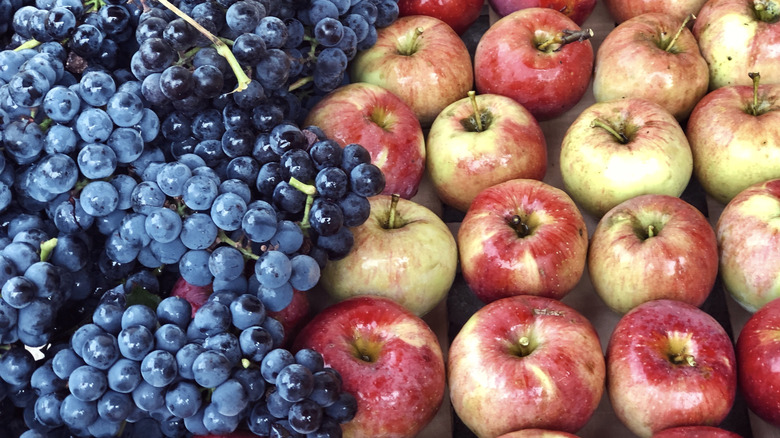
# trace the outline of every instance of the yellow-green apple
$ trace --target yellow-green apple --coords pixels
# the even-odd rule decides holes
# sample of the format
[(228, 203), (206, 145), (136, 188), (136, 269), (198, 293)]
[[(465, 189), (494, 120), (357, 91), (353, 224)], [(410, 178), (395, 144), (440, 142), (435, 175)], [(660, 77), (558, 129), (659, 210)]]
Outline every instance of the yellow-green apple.
[(311, 109), (304, 122), (306, 126), (312, 125), (320, 127), (330, 139), (337, 141), (342, 146), (353, 143), (361, 144), (370, 152), (371, 162), (381, 169), (386, 179), (384, 194), (398, 194), (407, 200), (415, 195), (425, 168), (425, 141), (421, 125), (411, 108), (389, 90), (373, 84), (356, 82), (342, 86), (325, 96)]
[(714, 231), (707, 218), (696, 208), (680, 198), (666, 195), (648, 194), (638, 196), (625, 201), (608, 211), (599, 221), (590, 240), (588, 259), (588, 271), (594, 289), (607, 305), (616, 312), (625, 313), (640, 304), (655, 299), (676, 299), (695, 306), (701, 306), (709, 295), (716, 280), (718, 271), (718, 249)]
[(777, 47), (780, 36), (780, 0), (710, 0), (703, 5), (693, 27), (693, 32), (698, 41), (701, 52), (709, 66), (710, 90), (729, 85), (750, 85), (749, 72), (760, 72), (766, 83), (780, 83), (780, 51)]
[(594, 60), (593, 49), (589, 39), (594, 33), (589, 29), (583, 30), (573, 21), (563, 13), (547, 8), (536, 7), (518, 10), (496, 21), (481, 37), (476, 48), (474, 60), (476, 90), (482, 94), (500, 94), (513, 98), (525, 107), (540, 121), (557, 117), (571, 108), (581, 100), (590, 83)]
[(593, 91), (596, 102), (601, 102), (630, 97), (643, 98), (661, 105), (679, 120), (685, 120), (699, 100), (707, 93), (709, 81), (709, 70), (706, 62), (699, 51), (696, 39), (686, 26), (689, 17), (681, 20), (674, 16), (662, 13), (646, 13), (623, 22), (608, 34), (597, 51), (593, 80)]
[(339, 371), (343, 380), (342, 390), (352, 393), (357, 400), (357, 413), (351, 421), (342, 425), (344, 437), (412, 437), (431, 421), (443, 402), (446, 380), (443, 355), (437, 337), (425, 322), (392, 300), (380, 297), (360, 296), (336, 303), (320, 311), (302, 330), (296, 338), (293, 349), (312, 348), (321, 353), (326, 365)]
[(560, 155), (561, 174), (565, 188), (578, 205), (599, 218), (613, 207), (626, 200), (642, 194), (664, 194), (672, 196), (680, 196), (688, 184), (692, 173), (692, 154), (685, 134), (677, 120), (666, 109), (655, 103), (641, 98), (627, 98), (593, 104), (582, 111), (571, 124), (564, 135)]
[(494, 437), (521, 429), (537, 428), (557, 430), (574, 433), (587, 423), (600, 402), (604, 390), (605, 362), (599, 338), (591, 323), (574, 309), (554, 299), (522, 295), (497, 300), (477, 310), (466, 322), (453, 340), (449, 350), (447, 366), (450, 397), (454, 410), (462, 421), (479, 437)]
[(402, 17), (413, 15), (425, 15), (437, 18), (448, 24), (454, 31), (461, 35), (479, 18), (484, 4), (484, 0), (398, 0), (399, 16)]
[(573, 201), (564, 191), (544, 182), (530, 179), (514, 179), (486, 188), (474, 199), (459, 228), (457, 237), (462, 274), (469, 287), (478, 298), (486, 303), (502, 298), (517, 295), (535, 295), (558, 299), (562, 298), (574, 288), (579, 281), (585, 268), (588, 243), (588, 232), (582, 215)]
[(511, 179), (523, 178), (543, 180), (547, 169), (547, 148), (545, 136), (539, 124), (530, 112), (511, 98), (496, 94), (475, 95), (470, 91), (471, 96), (452, 103), (439, 114), (430, 128), (426, 142), (426, 166), (437, 195), (445, 203), (461, 211), (466, 211), (477, 194), (485, 188)]
[(780, 428), (780, 300), (776, 299), (768, 303), (750, 317), (742, 328), (736, 343), (736, 355), (739, 366), (738, 371), (739, 388), (749, 409), (765, 421)]
[(516, 431), (507, 433), (499, 436), (498, 438), (578, 438), (577, 436), (566, 432), (557, 431), (540, 429), (523, 429)]
[(780, 297), (780, 235), (777, 217), (780, 212), (780, 179), (775, 179), (748, 187), (737, 195), (726, 205), (718, 219), (715, 229), (719, 250), (719, 272), (725, 288), (740, 305), (750, 312), (755, 312), (769, 302)]
[(742, 438), (740, 435), (721, 428), (710, 426), (680, 426), (663, 430), (652, 435), (652, 438)]
[(596, 0), (488, 0), (489, 5), (501, 17), (508, 15), (520, 9), (535, 7), (539, 7), (550, 8), (561, 12), (573, 20), (576, 24), (581, 26), (594, 10), (596, 5)]
[(780, 177), (780, 84), (760, 84), (761, 74), (753, 74), (754, 86), (738, 85), (722, 87), (707, 94), (695, 107), (686, 125), (686, 131), (693, 156), (693, 172), (709, 195), (724, 204), (750, 185)]
[(697, 15), (704, 4), (708, 0), (666, 0), (662, 1), (654, 0), (604, 0), (604, 3), (613, 19), (617, 23), (621, 23), (636, 16), (647, 13), (663, 13), (671, 15), (681, 21), (692, 14)]
[(661, 299), (643, 303), (627, 313), (619, 320), (612, 333), (607, 348), (607, 389), (613, 409), (617, 416), (632, 432), (641, 437), (650, 437), (655, 433), (671, 427), (699, 425), (716, 426), (728, 415), (734, 402), (737, 384), (735, 353), (731, 339), (717, 320), (699, 308), (680, 301)]
[(441, 110), (451, 103), (465, 97), (473, 85), (473, 67), (470, 54), (464, 42), (452, 28), (442, 20), (424, 15), (412, 15), (399, 18), (389, 25), (378, 30), (377, 42), (368, 49), (359, 52), (351, 63), (350, 77), (352, 81), (376, 84), (393, 92), (411, 108), (418, 118), (422, 126), (429, 126)]
[(353, 296), (371, 294), (392, 299), (419, 316), (426, 314), (438, 304), (448, 293), (454, 281), (457, 269), (458, 257), (456, 242), (450, 230), (440, 217), (426, 207), (411, 200), (400, 199), (396, 196), (381, 195), (369, 198), (371, 208), (368, 220), (356, 227), (351, 228), (355, 242), (350, 252), (342, 259), (328, 262), (321, 273), (320, 284), (335, 300), (342, 300)]

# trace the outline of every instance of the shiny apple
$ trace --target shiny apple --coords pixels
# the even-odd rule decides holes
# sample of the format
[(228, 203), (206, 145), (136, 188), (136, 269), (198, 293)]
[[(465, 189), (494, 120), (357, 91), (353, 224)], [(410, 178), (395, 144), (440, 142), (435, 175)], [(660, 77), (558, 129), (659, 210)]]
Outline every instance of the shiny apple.
[(704, 4), (708, 0), (666, 0), (662, 1), (654, 0), (604, 0), (604, 3), (612, 17), (616, 23), (621, 23), (636, 16), (647, 13), (663, 13), (671, 15), (681, 21), (692, 14), (697, 15)]
[(566, 432), (538, 429), (524, 429), (500, 435), (498, 438), (578, 438), (577, 436)]
[(536, 7), (541, 7), (553, 9), (561, 12), (573, 20), (576, 24), (581, 26), (594, 10), (596, 5), (596, 0), (487, 0), (491, 7), (499, 16), (504, 16), (521, 9)]
[(651, 438), (742, 438), (740, 435), (723, 429), (711, 426), (680, 426), (663, 430), (654, 434)]
[(484, 4), (484, 0), (398, 0), (399, 16), (402, 17), (413, 15), (424, 15), (437, 18), (445, 22), (457, 33), (461, 35), (479, 18)]

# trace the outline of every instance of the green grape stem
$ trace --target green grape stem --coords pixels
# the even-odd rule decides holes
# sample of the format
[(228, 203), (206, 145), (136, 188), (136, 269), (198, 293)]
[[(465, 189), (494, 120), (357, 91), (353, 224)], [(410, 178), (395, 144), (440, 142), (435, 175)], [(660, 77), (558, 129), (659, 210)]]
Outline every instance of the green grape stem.
[(310, 222), (310, 212), (315, 196), (317, 195), (316, 188), (312, 185), (301, 182), (294, 177), (291, 177), (289, 184), (293, 187), (307, 195), (303, 216), (299, 226), (305, 232), (311, 227)]
[(31, 39), (26, 41), (19, 46), (12, 50), (15, 51), (20, 51), (34, 48), (42, 44), (39, 40)]
[(231, 246), (239, 250), (246, 259), (258, 260), (259, 256), (255, 254), (249, 249), (245, 248), (244, 246), (239, 243), (228, 237), (224, 230), (220, 229), (218, 233), (218, 240)]
[(41, 247), (40, 256), (41, 261), (46, 261), (50, 258), (53, 251), (57, 244), (58, 240), (57, 238), (51, 238), (41, 243)]

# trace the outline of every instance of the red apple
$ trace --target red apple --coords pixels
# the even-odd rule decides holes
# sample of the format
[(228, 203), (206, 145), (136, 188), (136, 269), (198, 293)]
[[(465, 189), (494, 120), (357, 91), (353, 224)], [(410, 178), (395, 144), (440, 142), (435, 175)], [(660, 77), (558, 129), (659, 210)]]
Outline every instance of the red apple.
[(483, 34), (476, 48), (474, 62), (476, 87), (480, 94), (500, 94), (513, 98), (525, 107), (539, 120), (546, 120), (559, 116), (580, 101), (589, 85), (594, 61), (593, 48), (588, 38), (593, 35), (591, 30), (581, 30), (577, 24), (564, 14), (553, 9), (536, 7), (518, 10), (498, 20)]
[(429, 126), (441, 110), (453, 102), (465, 97), (473, 85), (473, 68), (470, 54), (464, 42), (450, 26), (437, 18), (424, 15), (414, 15), (399, 18), (388, 26), (378, 30), (377, 42), (371, 47), (358, 53), (351, 63), (351, 81), (376, 84), (390, 90), (408, 105), (416, 115), (422, 126)]
[[(445, 203), (461, 211), (466, 211), (479, 192), (488, 187), (511, 179), (524, 178), (543, 180), (547, 170), (547, 146), (545, 136), (539, 124), (529, 111), (511, 98), (495, 94), (478, 95), (452, 103), (439, 114), (429, 130), (426, 143), (426, 166), (437, 195)], [(478, 124), (475, 107), (480, 115)]]
[(710, 294), (718, 274), (718, 249), (714, 231), (707, 218), (696, 208), (679, 198), (670, 195), (641, 195), (623, 202), (606, 213), (598, 223), (590, 241), (588, 261), (588, 270), (594, 289), (610, 308), (620, 313), (624, 313), (644, 302), (656, 299), (675, 299), (699, 307)]
[(774, 425), (780, 427), (780, 300), (776, 299), (768, 303), (750, 317), (739, 334), (736, 345), (737, 362), (739, 366), (738, 375), (739, 387), (749, 409), (765, 421)]
[(708, 0), (666, 0), (662, 1), (654, 0), (603, 0), (610, 14), (618, 24), (635, 17), (647, 13), (663, 13), (671, 15), (681, 21), (692, 14), (697, 15), (704, 4)]
[(594, 10), (596, 5), (596, 0), (487, 0), (491, 7), (499, 16), (503, 17), (521, 9), (536, 7), (550, 8), (561, 12), (573, 20), (576, 24), (581, 26)]
[(680, 196), (689, 183), (693, 167), (691, 150), (684, 132), (679, 123), (668, 111), (659, 105), (644, 99), (627, 98), (606, 102), (595, 103), (581, 112), (567, 129), (562, 142), (560, 156), (560, 169), (565, 189), (577, 203), (590, 213), (599, 217), (618, 204), (635, 196), (652, 193)]
[(484, 4), (484, 0), (398, 0), (399, 16), (402, 17), (413, 15), (424, 15), (437, 18), (445, 22), (458, 34), (462, 34), (479, 18)]
[(750, 312), (755, 312), (771, 301), (780, 297), (780, 235), (777, 231), (777, 216), (780, 211), (780, 178), (748, 187), (732, 199), (721, 212), (715, 227), (716, 237), (718, 241), (720, 273), (725, 288), (740, 305)]
[(750, 185), (780, 177), (780, 84), (759, 84), (763, 76), (754, 74), (755, 87), (740, 85), (722, 87), (709, 93), (697, 104), (687, 123), (686, 130), (693, 156), (693, 172), (708, 194), (724, 204)]
[(407, 200), (416, 194), (425, 167), (425, 143), (421, 125), (413, 111), (403, 101), (388, 90), (377, 85), (365, 83), (352, 83), (341, 87), (328, 94), (311, 109), (304, 122), (304, 126), (313, 125), (320, 127), (329, 138), (344, 146), (351, 143), (356, 143), (365, 147), (371, 154), (372, 163), (378, 166), (383, 172), (386, 179), (385, 194), (398, 194)]
[(538, 429), (525, 429), (516, 431), (501, 435), (497, 438), (578, 438), (577, 436), (566, 432)]
[(354, 419), (342, 426), (344, 436), (386, 437), (412, 437), (431, 421), (442, 403), (446, 382), (443, 356), (437, 337), (424, 321), (390, 299), (367, 296), (361, 296), (342, 301), (322, 310), (301, 330), (292, 349), (313, 348), (322, 354), (326, 365), (339, 371), (343, 379), (342, 389), (353, 394), (357, 400), (358, 409)]
[(384, 195), (379, 195), (369, 199), (371, 207), (369, 219), (361, 225), (351, 228), (355, 243), (347, 256), (342, 259), (329, 261), (322, 272), (320, 284), (331, 296), (338, 300), (364, 294), (379, 295), (394, 300), (418, 316), (425, 315), (447, 296), (456, 276), (458, 257), (456, 242), (448, 226), (431, 210), (413, 201)]
[(311, 307), (308, 295), (308, 292), (300, 291), (294, 288), (292, 302), (286, 307), (280, 311), (268, 311), (267, 315), (276, 319), (281, 322), (284, 329), (284, 336), (282, 344), (286, 345), (293, 340), (298, 332), (308, 321), (311, 315)]
[(189, 283), (180, 276), (175, 283), (171, 290), (170, 295), (175, 296), (182, 297), (190, 303), (193, 317), (199, 308), (206, 302), (213, 291), (211, 284), (204, 286), (196, 286)]
[(608, 34), (597, 51), (593, 81), (593, 91), (596, 101), (600, 102), (629, 97), (642, 98), (652, 101), (662, 106), (679, 120), (686, 119), (698, 101), (707, 93), (709, 82), (709, 70), (706, 62), (700, 53), (696, 39), (686, 25), (688, 17), (683, 20), (665, 13), (645, 13), (623, 22)]
[(766, 83), (780, 83), (780, 52), (777, 48), (780, 37), (780, 2), (776, 0), (711, 0), (704, 4), (693, 27), (693, 32), (698, 41), (701, 52), (710, 67), (710, 90), (729, 85), (750, 85), (749, 72), (760, 72)]
[(476, 296), (486, 303), (505, 297), (516, 295), (537, 295), (551, 298), (560, 299), (573, 289), (580, 279), (585, 267), (588, 243), (588, 234), (583, 217), (573, 201), (564, 191), (540, 181), (527, 179), (515, 179), (492, 186), (480, 192), (465, 215), (458, 232), (458, 241), (462, 275)]
[(589, 321), (574, 309), (554, 299), (530, 296), (515, 296), (498, 300), (486, 305), (473, 314), (455, 337), (450, 347), (448, 359), (448, 380), (452, 405), (460, 420), (480, 437), (495, 436), (526, 428), (554, 429), (574, 433), (586, 424), (599, 404), (604, 389), (605, 363), (598, 335)]
[(655, 433), (671, 427), (697, 425), (714, 426), (719, 424), (730, 411), (735, 398), (737, 383), (735, 353), (730, 337), (723, 328), (713, 317), (696, 307), (680, 301), (661, 299), (647, 302), (638, 306), (623, 316), (615, 327), (607, 346), (607, 388), (612, 406), (617, 416), (632, 432), (641, 437), (650, 437)]
[(652, 435), (652, 438), (742, 438), (740, 435), (720, 428), (709, 426), (681, 426), (663, 430)]

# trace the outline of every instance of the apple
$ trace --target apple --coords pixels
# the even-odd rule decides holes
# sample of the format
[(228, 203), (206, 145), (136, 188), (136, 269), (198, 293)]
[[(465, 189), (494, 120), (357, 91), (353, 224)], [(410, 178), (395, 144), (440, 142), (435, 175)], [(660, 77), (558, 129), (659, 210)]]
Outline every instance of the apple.
[(663, 13), (671, 15), (681, 21), (692, 14), (697, 15), (707, 0), (666, 0), (662, 1), (654, 0), (604, 0), (604, 3), (607, 8), (609, 13), (617, 23), (621, 23), (639, 15), (647, 13)]
[(293, 297), (291, 302), (283, 309), (279, 311), (268, 311), (267, 316), (277, 319), (282, 325), (284, 329), (284, 336), (282, 342), (283, 345), (288, 345), (295, 337), (298, 332), (308, 321), (312, 313), (310, 301), (308, 296), (308, 292), (300, 291), (293, 288)]
[(478, 298), (486, 303), (502, 298), (517, 295), (535, 295), (558, 299), (562, 298), (574, 288), (579, 281), (585, 268), (588, 243), (588, 233), (583, 217), (574, 202), (564, 191), (541, 181), (526, 179), (516, 179), (500, 183), (483, 190), (474, 200), (462, 221), (457, 236), (462, 274), (469, 287)]
[(707, 193), (724, 205), (738, 193), (754, 184), (780, 177), (780, 84), (760, 84), (761, 74), (752, 74), (754, 86), (737, 85), (722, 87), (709, 93), (697, 104), (688, 121), (686, 131), (693, 156), (693, 172)]
[(735, 354), (731, 339), (722, 326), (710, 315), (696, 307), (680, 301), (661, 299), (641, 304), (624, 315), (617, 323), (610, 337), (606, 352), (608, 392), (612, 406), (617, 416), (632, 432), (641, 437), (650, 437), (655, 433), (671, 427), (700, 425), (716, 426), (727, 416), (734, 402), (737, 384)]
[(693, 33), (698, 41), (701, 52), (709, 66), (710, 76), (709, 88), (713, 90), (728, 85), (750, 85), (749, 72), (760, 72), (766, 83), (780, 83), (780, 52), (776, 48), (776, 42), (780, 37), (780, 2), (776, 0), (711, 0), (704, 4), (693, 27)]
[(780, 179), (775, 179), (748, 187), (732, 199), (722, 211), (715, 226), (716, 237), (718, 242), (720, 273), (725, 288), (740, 305), (750, 312), (755, 312), (771, 301), (780, 297), (780, 283), (777, 279), (780, 275), (780, 236), (777, 232), (777, 216), (780, 211)]
[(484, 4), (484, 0), (398, 0), (399, 16), (402, 17), (414, 15), (424, 15), (437, 18), (448, 24), (457, 34), (461, 35), (479, 18)]
[(595, 291), (613, 311), (624, 313), (645, 302), (656, 299), (676, 299), (698, 307), (707, 299), (717, 278), (718, 268), (718, 249), (714, 231), (707, 218), (695, 207), (679, 198), (666, 195), (649, 194), (638, 196), (623, 202), (610, 210), (599, 220), (590, 241), (588, 259), (588, 272)]
[(576, 24), (581, 26), (594, 10), (596, 5), (596, 0), (488, 0), (490, 7), (501, 17), (508, 15), (518, 10), (527, 8), (538, 7), (550, 8), (558, 11), (564, 14), (574, 21)]
[(527, 109), (540, 121), (554, 118), (564, 113), (581, 100), (590, 83), (594, 60), (593, 49), (589, 39), (594, 33), (589, 29), (583, 30), (567, 16), (553, 9), (536, 7), (518, 10), (496, 21), (481, 37), (476, 48), (474, 58), (475, 80), (477, 91), (481, 94), (500, 94), (513, 98)]
[(323, 309), (305, 326), (296, 338), (293, 349), (312, 348), (321, 353), (326, 365), (339, 371), (343, 380), (342, 390), (352, 393), (357, 398), (357, 413), (351, 421), (342, 425), (344, 436), (378, 437), (383, 436), (412, 437), (431, 421), (443, 402), (446, 381), (443, 354), (437, 337), (425, 322), (392, 300), (380, 297), (362, 296), (345, 300)]
[(189, 302), (192, 310), (191, 315), (193, 318), (199, 308), (206, 302), (213, 291), (212, 285), (210, 284), (203, 286), (196, 286), (189, 283), (181, 277), (178, 277), (171, 290), (170, 295), (183, 298)]
[(466, 211), (479, 192), (488, 187), (511, 179), (524, 178), (542, 180), (547, 170), (547, 146), (545, 136), (539, 124), (530, 112), (514, 100), (505, 96), (495, 94), (475, 95), (470, 91), (470, 97), (452, 103), (439, 114), (431, 126), (426, 140), (426, 166), (436, 193), (443, 202), (461, 211)]
[(780, 319), (780, 300), (775, 299), (750, 316), (736, 340), (736, 355), (739, 366), (738, 373), (739, 387), (749, 409), (765, 421), (776, 426), (780, 427), (780, 365)]
[(707, 63), (699, 52), (697, 41), (686, 25), (690, 17), (681, 20), (674, 16), (663, 13), (645, 13), (623, 22), (608, 34), (597, 51), (593, 79), (593, 91), (596, 102), (601, 102), (629, 97), (642, 98), (658, 103), (681, 121), (686, 119), (696, 104), (708, 92), (709, 72)]
[(559, 430), (574, 433), (586, 424), (599, 404), (604, 391), (605, 363), (599, 338), (591, 323), (574, 309), (554, 299), (542, 297), (518, 295), (501, 299), (488, 304), (475, 312), (456, 335), (450, 346), (447, 365), (450, 396), (453, 408), (464, 424), (480, 437), (493, 437), (521, 429), (535, 428)]
[(525, 429), (517, 431), (511, 432), (499, 436), (498, 438), (578, 438), (577, 436), (566, 432), (538, 429)]
[(336, 300), (343, 300), (353, 296), (371, 294), (385, 297), (394, 300), (418, 316), (424, 315), (436, 306), (448, 293), (454, 281), (458, 263), (458, 254), (455, 239), (446, 224), (428, 208), (411, 200), (400, 199), (396, 196), (379, 195), (368, 199), (371, 207), (369, 219), (361, 225), (351, 228), (355, 243), (345, 258), (329, 261), (322, 271), (319, 284)]
[(740, 435), (720, 428), (709, 426), (680, 426), (663, 430), (652, 435), (652, 438), (742, 438)]
[(352, 143), (360, 144), (370, 152), (372, 163), (381, 169), (386, 179), (385, 194), (398, 194), (407, 200), (416, 194), (425, 169), (425, 141), (421, 125), (411, 108), (389, 90), (373, 84), (354, 82), (340, 87), (323, 97), (310, 111), (304, 121), (304, 126), (314, 125), (322, 129), (328, 138), (336, 141), (343, 146)]
[(677, 120), (665, 108), (648, 100), (636, 98), (627, 98), (612, 101), (595, 103), (583, 110), (568, 128), (562, 141), (560, 156), (561, 173), (565, 189), (578, 204), (593, 215), (600, 217), (613, 207), (626, 200), (642, 194), (664, 194), (672, 196), (680, 196), (688, 184), (692, 173), (692, 154), (685, 134)]
[(429, 126), (441, 110), (451, 103), (465, 97), (473, 85), (473, 68), (470, 54), (464, 42), (454, 30), (442, 20), (424, 15), (413, 15), (399, 18), (387, 27), (379, 29), (376, 43), (368, 49), (360, 51), (351, 63), (351, 80), (355, 82), (366, 82), (381, 86), (393, 92), (411, 108), (423, 126)]

